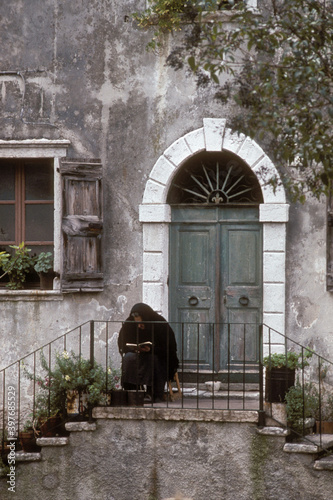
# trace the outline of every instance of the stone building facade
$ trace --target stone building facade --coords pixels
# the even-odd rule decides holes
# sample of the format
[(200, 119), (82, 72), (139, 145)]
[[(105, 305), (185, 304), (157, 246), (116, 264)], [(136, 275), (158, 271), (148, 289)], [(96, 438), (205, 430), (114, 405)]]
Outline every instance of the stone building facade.
[[(165, 65), (167, 53), (173, 42), (172, 36), (166, 39), (165, 46), (156, 54), (144, 50), (151, 34), (139, 29), (130, 18), (131, 13), (145, 8), (145, 0), (123, 2), (119, 0), (85, 1), (35, 0), (28, 2), (18, 0), (9, 6), (0, 6), (0, 124), (0, 172), (9, 165), (18, 170), (23, 162), (37, 161), (36, 168), (51, 165), (54, 189), (53, 238), (50, 244), (54, 250), (54, 269), (57, 274), (51, 290), (27, 289), (19, 291), (0, 288), (2, 353), (1, 368), (89, 319), (120, 321), (126, 318), (133, 303), (144, 301), (175, 322), (172, 278), (176, 264), (170, 234), (174, 220), (171, 197), (175, 179), (187, 169), (189, 180), (192, 172), (198, 180), (196, 158), (202, 162), (211, 155), (222, 164), (225, 158), (238, 162), (260, 187), (261, 194), (256, 203), (255, 220), (261, 235), (255, 251), (261, 292), (257, 306), (260, 321), (333, 359), (332, 294), (327, 288), (327, 272), (331, 250), (326, 200), (309, 200), (303, 205), (290, 203), (282, 187), (274, 192), (259, 175), (260, 169), (279, 175), (277, 169), (260, 143), (229, 129), (228, 120), (233, 111), (231, 104), (223, 105), (213, 100), (213, 88), (197, 89), (194, 80), (182, 70), (175, 72)], [(96, 201), (97, 210), (72, 218), (66, 193), (84, 183), (85, 178), (89, 184), (87, 199)], [(8, 200), (4, 194), (0, 219), (2, 241), (15, 241), (5, 234), (10, 223)], [(85, 241), (81, 255), (95, 264), (82, 266), (73, 257), (81, 240)], [(39, 217), (35, 214), (32, 218), (32, 225), (39, 228)], [(87, 169), (80, 173), (80, 165)]]

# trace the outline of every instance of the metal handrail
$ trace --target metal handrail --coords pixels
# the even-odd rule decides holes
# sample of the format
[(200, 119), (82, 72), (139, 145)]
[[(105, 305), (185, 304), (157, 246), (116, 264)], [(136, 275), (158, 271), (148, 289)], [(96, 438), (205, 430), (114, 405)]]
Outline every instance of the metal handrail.
[[(259, 415), (259, 426), (265, 425), (265, 415), (270, 411), (270, 417), (274, 418), (270, 404), (265, 393), (264, 374), (265, 376), (264, 357), (272, 361), (274, 353), (287, 354), (290, 350), (300, 353), (300, 366), (296, 372), (303, 399), (303, 426), (298, 432), (300, 436), (306, 435), (307, 430), (305, 426), (307, 389), (309, 383), (314, 384), (318, 392), (318, 408), (320, 424), (323, 416), (323, 403), (327, 387), (333, 387), (333, 363), (327, 359), (312, 351), (312, 357), (309, 365), (305, 367), (306, 354), (310, 348), (304, 346), (265, 324), (247, 323), (238, 323), (218, 324), (191, 322), (175, 323), (170, 323), (178, 336), (178, 342), (180, 367), (178, 371), (181, 381), (182, 394), (175, 404), (168, 395), (165, 406), (171, 410), (176, 404), (185, 409), (188, 404), (203, 409), (227, 409), (257, 411)], [(96, 361), (107, 371), (111, 365), (120, 367), (120, 362), (115, 333), (119, 332), (123, 322), (90, 320), (68, 331), (0, 370), (0, 412), (0, 425), (2, 429), (2, 442), (5, 442), (5, 431), (11, 437), (16, 438), (29, 412), (34, 419), (36, 412), (36, 398), (39, 393), (37, 378), (41, 374), (40, 353), (47, 353), (47, 361), (49, 369), (53, 367), (57, 352), (74, 351), (80, 358), (89, 360), (92, 367)], [(204, 369), (200, 353), (203, 329), (212, 334), (213, 344), (209, 360), (211, 369)], [(214, 345), (216, 332), (224, 336), (225, 361), (223, 370), (217, 369), (215, 358), (217, 350)], [(238, 353), (237, 371), (233, 369), (232, 337), (236, 332), (241, 336), (243, 344), (242, 352)], [(203, 390), (204, 382), (209, 377), (212, 382), (223, 381), (223, 393), (213, 392), (208, 399)], [(257, 384), (256, 398), (252, 401), (248, 399), (247, 380), (251, 368)], [(257, 353), (255, 358), (247, 359), (247, 347), (253, 340), (254, 335)], [(192, 348), (191, 370), (186, 349), (190, 335), (196, 335)], [(192, 376), (192, 399), (189, 395), (186, 378)], [(28, 380), (23, 374), (28, 367), (33, 375), (32, 380)], [(234, 380), (238, 375), (238, 394), (235, 400)], [(320, 426), (320, 446), (323, 450), (325, 446)], [(327, 370), (323, 379), (323, 366)], [(288, 427), (289, 423), (278, 422)], [(315, 378), (317, 370), (320, 376)]]

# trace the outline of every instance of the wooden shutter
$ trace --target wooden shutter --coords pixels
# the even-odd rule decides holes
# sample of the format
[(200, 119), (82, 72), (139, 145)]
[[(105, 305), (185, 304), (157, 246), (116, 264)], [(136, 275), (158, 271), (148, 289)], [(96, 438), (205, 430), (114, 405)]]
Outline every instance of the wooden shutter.
[(333, 292), (333, 193), (331, 189), (331, 193), (328, 199), (327, 223), (327, 290)]
[(102, 211), (102, 166), (100, 160), (87, 160), (63, 158), (60, 162), (60, 171), (62, 178), (63, 207), (62, 218), (63, 251), (61, 281), (63, 291), (79, 291), (84, 292), (99, 291), (103, 290), (102, 254), (101, 256), (102, 246), (101, 242), (103, 222)]

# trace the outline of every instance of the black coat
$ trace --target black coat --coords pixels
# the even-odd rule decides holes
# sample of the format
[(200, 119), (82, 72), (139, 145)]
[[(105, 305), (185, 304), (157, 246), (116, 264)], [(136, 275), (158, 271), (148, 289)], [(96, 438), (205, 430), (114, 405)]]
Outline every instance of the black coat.
[[(133, 307), (129, 316), (124, 323), (119, 333), (118, 342), (118, 346), (120, 354), (124, 354), (132, 349), (126, 346), (126, 343), (139, 343), (147, 341), (151, 341), (153, 345), (152, 352), (158, 359), (161, 363), (161, 365), (167, 367), (167, 379), (172, 380), (177, 370), (179, 363), (177, 355), (177, 347), (174, 332), (164, 317), (155, 312), (150, 306), (142, 303), (138, 303)], [(133, 313), (137, 313), (141, 316), (144, 329), (138, 328), (138, 323), (134, 321)]]

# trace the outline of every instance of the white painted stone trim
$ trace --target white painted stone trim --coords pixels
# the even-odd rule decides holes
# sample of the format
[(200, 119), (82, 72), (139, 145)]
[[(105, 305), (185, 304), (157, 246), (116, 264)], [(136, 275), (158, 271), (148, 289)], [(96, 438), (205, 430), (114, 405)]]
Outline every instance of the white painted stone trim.
[[(61, 177), (59, 171), (59, 158), (67, 156), (67, 149), (70, 145), (70, 141), (65, 139), (51, 140), (50, 139), (26, 139), (21, 141), (17, 140), (0, 140), (0, 158), (54, 158), (54, 270), (60, 274), (62, 254), (61, 250), (62, 246), (61, 218), (62, 208)], [(58, 277), (54, 281), (54, 290), (60, 289), (60, 283)], [(20, 292), (13, 292), (18, 294)], [(47, 294), (51, 297), (53, 295)]]
[(14, 140), (0, 140), (0, 158), (50, 158), (66, 156), (68, 146), (70, 145), (70, 141), (66, 140), (33, 139), (27, 139), (22, 141)]
[(152, 223), (153, 222), (171, 222), (171, 207), (166, 204), (147, 204), (145, 205), (143, 204), (139, 206), (139, 218), (140, 222)]
[(260, 209), (259, 218), (260, 222), (273, 222), (277, 223), (288, 222), (289, 218), (289, 204), (266, 204), (268, 205), (260, 204)]
[[(168, 192), (174, 177), (185, 161), (194, 155), (205, 150), (213, 152), (230, 151), (247, 163), (257, 177), (263, 193), (264, 203), (260, 205), (260, 220), (263, 224), (263, 321), (284, 335), (285, 330), (285, 270), (286, 248), (286, 223), (290, 214), (282, 182), (275, 191), (266, 180), (274, 175), (279, 180), (279, 175), (274, 165), (259, 145), (243, 134), (238, 134), (226, 127), (226, 119), (204, 118), (203, 127), (190, 132), (175, 141), (159, 158), (155, 164), (147, 181), (142, 203), (139, 208), (139, 217), (143, 225), (143, 300), (168, 318), (168, 293), (169, 253), (169, 224), (171, 220), (171, 208), (166, 203)], [(282, 337), (274, 333), (274, 341), (279, 347)], [(268, 334), (264, 330), (264, 336)]]

